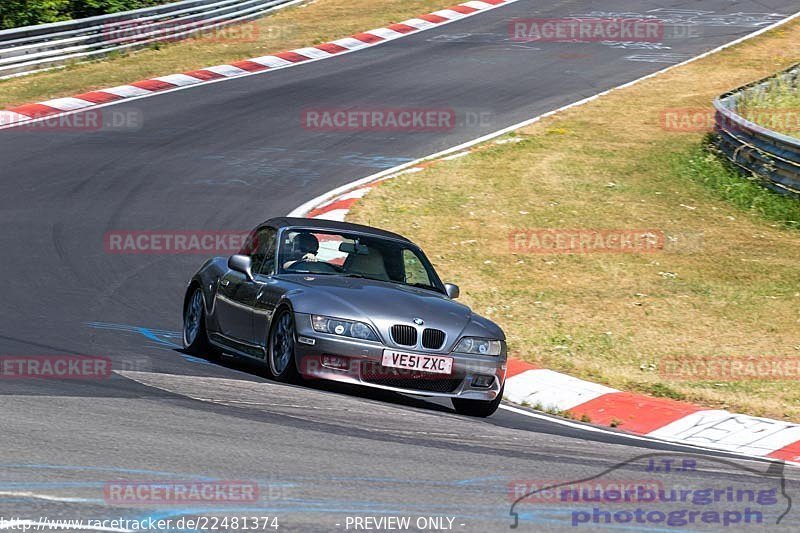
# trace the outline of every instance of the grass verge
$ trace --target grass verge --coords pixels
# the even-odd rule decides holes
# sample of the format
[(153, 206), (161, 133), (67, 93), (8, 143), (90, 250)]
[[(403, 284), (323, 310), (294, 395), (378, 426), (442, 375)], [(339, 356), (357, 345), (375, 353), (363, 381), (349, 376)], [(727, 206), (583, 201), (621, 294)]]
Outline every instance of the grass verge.
[(0, 81), (0, 109), (128, 83), (156, 76), (162, 76), (321, 43), (403, 20), (448, 6), (442, 0), (313, 0), (307, 3), (277, 11), (261, 19), (238, 26), (235, 30), (225, 30), (210, 32), (207, 37), (166, 44), (124, 55), (117, 55), (101, 61), (71, 65), (64, 69)]
[[(798, 62), (800, 25), (795, 23), (714, 55), (537, 123), (512, 134), (517, 142), (489, 143), (467, 157), (440, 162), (422, 172), (405, 174), (381, 185), (355, 206), (348, 219), (391, 229), (412, 237), (428, 251), (445, 279), (461, 284), (464, 302), (500, 323), (508, 333), (511, 356), (622, 389), (772, 417), (800, 420), (800, 379), (785, 380), (727, 380), (721, 375), (685, 378), (666, 372), (665, 364), (670, 358), (720, 361), (744, 358), (760, 361), (800, 358), (800, 237), (797, 207), (751, 185), (703, 150), (705, 132), (670, 130), (663, 121), (664, 109), (710, 110), (713, 97)], [(524, 253), (510, 243), (515, 232), (543, 228), (617, 230), (650, 228), (665, 234), (664, 247), (650, 253), (592, 253), (568, 254)]]
[(800, 230), (800, 203), (797, 199), (775, 193), (765, 188), (759, 178), (742, 173), (725, 158), (712, 143), (709, 136), (688, 158), (682, 155), (671, 160), (673, 171), (704, 185), (716, 192), (718, 196), (726, 200), (741, 209), (790, 229)]

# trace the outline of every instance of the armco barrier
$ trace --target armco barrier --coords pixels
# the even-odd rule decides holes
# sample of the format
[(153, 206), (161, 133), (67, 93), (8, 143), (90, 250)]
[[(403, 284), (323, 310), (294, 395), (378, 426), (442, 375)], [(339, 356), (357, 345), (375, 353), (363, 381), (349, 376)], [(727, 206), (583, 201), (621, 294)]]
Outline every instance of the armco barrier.
[[(716, 129), (716, 145), (727, 158), (746, 173), (760, 179), (766, 186), (778, 192), (800, 198), (800, 139), (781, 134), (747, 120), (737, 113), (738, 104), (741, 98), (745, 95), (766, 90), (775, 78), (769, 78), (744, 87), (722, 96), (714, 101)], [(793, 86), (797, 86), (800, 79), (800, 66), (796, 66), (777, 76)]]
[(154, 43), (181, 39), (230, 24), (244, 22), (258, 17), (271, 10), (295, 3), (300, 0), (185, 0), (155, 7), (68, 21), (12, 29), (0, 31), (0, 79), (22, 75), (62, 66), (69, 63), (93, 59), (112, 52), (125, 51), (148, 46)]

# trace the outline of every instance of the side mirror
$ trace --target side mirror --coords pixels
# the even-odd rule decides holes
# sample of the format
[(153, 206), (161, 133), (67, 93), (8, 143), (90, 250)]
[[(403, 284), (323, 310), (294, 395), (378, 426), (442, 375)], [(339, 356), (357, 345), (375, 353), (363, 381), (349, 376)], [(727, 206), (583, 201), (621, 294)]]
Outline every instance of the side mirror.
[(254, 279), (252, 272), (252, 262), (250, 257), (245, 255), (231, 255), (228, 261), (228, 268), (241, 273), (244, 274), (249, 281), (253, 281)]
[(452, 299), (457, 299), (460, 295), (460, 290), (458, 286), (454, 284), (446, 283), (445, 288), (447, 296)]

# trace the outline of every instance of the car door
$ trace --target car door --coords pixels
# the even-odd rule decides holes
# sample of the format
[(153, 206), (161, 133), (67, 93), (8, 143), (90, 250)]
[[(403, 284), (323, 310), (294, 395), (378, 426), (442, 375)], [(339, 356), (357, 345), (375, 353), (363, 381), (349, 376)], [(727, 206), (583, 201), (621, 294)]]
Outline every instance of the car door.
[[(242, 273), (229, 269), (220, 280), (216, 298), (216, 306), (217, 320), (222, 336), (240, 346), (233, 346), (242, 349), (254, 346), (253, 309), (258, 294), (264, 283), (258, 276), (255, 280), (250, 280)], [(250, 256), (254, 275), (261, 270), (263, 261), (268, 255), (270, 249), (274, 250), (275, 230), (267, 227), (257, 230), (250, 238), (240, 254)]]
[(220, 279), (216, 297), (215, 305), (219, 327), (219, 333), (229, 340), (239, 343), (249, 343), (253, 335), (252, 307), (257, 291), (257, 284), (247, 279), (245, 275), (229, 269), (226, 274)]

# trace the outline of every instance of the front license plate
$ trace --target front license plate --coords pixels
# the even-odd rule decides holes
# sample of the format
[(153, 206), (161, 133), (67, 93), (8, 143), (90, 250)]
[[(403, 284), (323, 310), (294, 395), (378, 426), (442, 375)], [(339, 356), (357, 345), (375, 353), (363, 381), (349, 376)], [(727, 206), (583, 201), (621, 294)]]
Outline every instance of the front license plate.
[(452, 374), (453, 358), (449, 357), (415, 354), (394, 351), (385, 349), (382, 358), (382, 365), (388, 367), (415, 370), (426, 372), (442, 374)]

